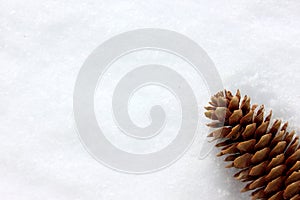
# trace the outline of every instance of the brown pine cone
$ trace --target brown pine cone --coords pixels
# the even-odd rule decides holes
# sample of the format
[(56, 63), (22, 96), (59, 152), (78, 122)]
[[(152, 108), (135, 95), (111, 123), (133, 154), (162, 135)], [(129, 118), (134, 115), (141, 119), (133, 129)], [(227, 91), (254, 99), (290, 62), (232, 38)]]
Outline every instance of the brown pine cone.
[(264, 118), (264, 106), (250, 105), (250, 98), (246, 95), (242, 101), (239, 89), (234, 97), (230, 91), (219, 92), (211, 98), (210, 106), (205, 107), (206, 110), (205, 115), (214, 121), (207, 126), (217, 129), (208, 135), (219, 141), (216, 146), (222, 148), (218, 156), (226, 155), (225, 161), (230, 162), (227, 167), (234, 167), (241, 170), (233, 177), (243, 182), (249, 182), (241, 192), (253, 190), (252, 199), (260, 199), (279, 200), (283, 199), (300, 200), (300, 156), (299, 137), (295, 135), (295, 131), (287, 132), (288, 123), (282, 124), (281, 120), (277, 120), (270, 126), (271, 121), (272, 111)]

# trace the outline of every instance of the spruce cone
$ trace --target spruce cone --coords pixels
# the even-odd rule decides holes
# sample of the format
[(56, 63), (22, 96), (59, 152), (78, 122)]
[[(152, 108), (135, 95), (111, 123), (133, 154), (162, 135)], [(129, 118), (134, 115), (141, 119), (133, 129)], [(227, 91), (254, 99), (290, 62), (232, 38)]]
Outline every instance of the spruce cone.
[(208, 135), (220, 140), (216, 146), (222, 148), (218, 156), (226, 155), (225, 161), (230, 162), (227, 167), (234, 167), (240, 170), (234, 177), (243, 182), (249, 182), (241, 192), (253, 190), (252, 199), (260, 199), (279, 200), (283, 199), (300, 200), (300, 155), (299, 138), (295, 135), (295, 131), (287, 132), (288, 123), (283, 124), (279, 119), (270, 125), (271, 121), (272, 111), (264, 118), (264, 106), (250, 105), (250, 98), (246, 95), (242, 101), (239, 89), (234, 97), (230, 91), (219, 92), (211, 98), (210, 106), (205, 107), (206, 110), (205, 115), (214, 121), (207, 126), (217, 129)]

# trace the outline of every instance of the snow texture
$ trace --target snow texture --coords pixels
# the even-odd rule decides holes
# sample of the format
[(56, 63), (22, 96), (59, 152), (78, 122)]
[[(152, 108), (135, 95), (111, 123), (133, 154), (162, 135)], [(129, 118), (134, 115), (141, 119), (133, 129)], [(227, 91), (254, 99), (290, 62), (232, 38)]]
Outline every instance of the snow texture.
[[(72, 94), (76, 78), (81, 66), (91, 51), (104, 41), (117, 34), (137, 28), (161, 28), (173, 30), (188, 36), (202, 46), (214, 62), (223, 80), (225, 87), (232, 90), (241, 89), (242, 93), (252, 97), (252, 101), (266, 106), (267, 110), (273, 109), (275, 116), (290, 122), (290, 126), (300, 132), (300, 79), (300, 1), (295, 0), (277, 1), (270, 0), (262, 1), (255, 0), (251, 1), (232, 0), (228, 1), (177, 0), (123, 1), (61, 0), (29, 1), (13, 0), (8, 1), (0, 0), (0, 171), (0, 199), (19, 200), (41, 199), (50, 200), (121, 200), (125, 199), (140, 200), (161, 200), (230, 199), (234, 200), (247, 199), (249, 194), (240, 194), (241, 184), (230, 177), (234, 171), (225, 169), (222, 160), (215, 158), (216, 149), (203, 161), (197, 158), (207, 130), (204, 124), (208, 121), (201, 116), (198, 133), (199, 137), (187, 153), (175, 164), (161, 171), (152, 174), (142, 175), (123, 174), (112, 170), (98, 163), (84, 149), (76, 133), (72, 110)], [(198, 98), (200, 113), (209, 97), (203, 81), (198, 87), (200, 94)], [(131, 104), (132, 115), (139, 114), (139, 107)], [(147, 124), (147, 121), (139, 121), (144, 116), (143, 112), (140, 117), (132, 117), (138, 123)], [(123, 142), (122, 147), (126, 148)]]

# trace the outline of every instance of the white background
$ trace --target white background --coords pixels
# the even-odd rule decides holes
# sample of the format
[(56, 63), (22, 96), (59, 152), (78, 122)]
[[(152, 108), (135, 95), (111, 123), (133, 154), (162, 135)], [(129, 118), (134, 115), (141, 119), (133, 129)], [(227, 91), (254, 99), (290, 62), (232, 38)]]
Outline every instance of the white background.
[[(76, 133), (72, 113), (72, 94), (75, 81), (81, 66), (91, 51), (104, 41), (117, 34), (137, 28), (161, 28), (173, 30), (188, 36), (203, 47), (214, 62), (223, 80), (225, 87), (233, 90), (240, 88), (243, 94), (249, 94), (254, 102), (265, 104), (268, 109), (272, 108), (276, 116), (289, 121), (291, 126), (299, 132), (300, 117), (300, 79), (300, 2), (296, 0), (284, 1), (240, 1), (204, 1), (196, 0), (136, 1), (78, 1), (61, 0), (32, 1), (0, 0), (0, 159), (0, 198), (12, 200), (44, 199), (67, 200), (81, 199), (86, 200), (120, 200), (127, 199), (138, 200), (143, 199), (147, 200), (248, 199), (248, 194), (240, 195), (241, 184), (230, 177), (234, 171), (225, 169), (222, 160), (214, 157), (217, 151), (213, 151), (205, 160), (198, 160), (198, 154), (200, 149), (201, 139), (196, 142), (183, 158), (170, 167), (157, 173), (139, 176), (118, 173), (96, 162), (84, 149)], [(207, 133), (207, 129), (204, 125), (207, 121), (201, 118), (198, 134), (203, 135)], [(198, 101), (206, 102), (209, 97), (206, 90)]]

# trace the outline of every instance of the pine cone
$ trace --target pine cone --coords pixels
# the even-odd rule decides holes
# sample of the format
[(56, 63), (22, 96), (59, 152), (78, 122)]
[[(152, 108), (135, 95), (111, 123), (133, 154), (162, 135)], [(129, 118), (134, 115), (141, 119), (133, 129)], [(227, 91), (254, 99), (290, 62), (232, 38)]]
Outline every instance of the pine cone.
[(240, 170), (234, 177), (243, 182), (249, 182), (241, 192), (253, 190), (252, 199), (260, 199), (279, 200), (283, 199), (300, 200), (300, 156), (299, 137), (295, 135), (295, 131), (287, 132), (288, 123), (282, 124), (281, 120), (277, 120), (270, 126), (271, 121), (272, 111), (264, 118), (264, 106), (250, 105), (250, 98), (246, 95), (242, 101), (239, 89), (234, 97), (230, 91), (226, 91), (220, 92), (211, 97), (210, 106), (205, 107), (206, 110), (205, 115), (214, 121), (206, 125), (216, 129), (208, 136), (220, 140), (216, 146), (222, 148), (218, 156), (228, 155), (224, 160), (230, 163), (227, 168), (234, 167)]

